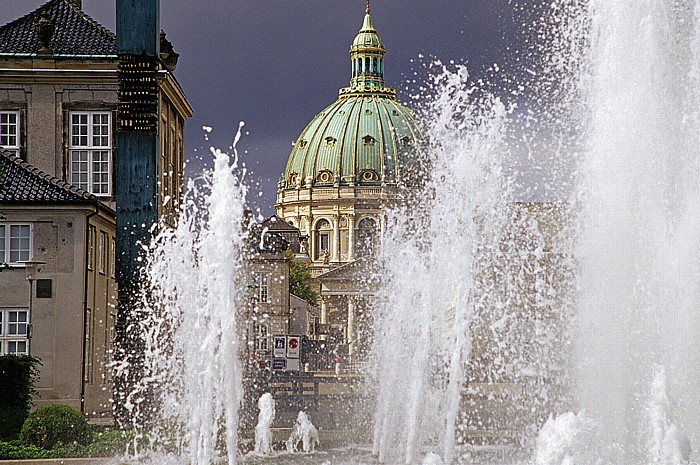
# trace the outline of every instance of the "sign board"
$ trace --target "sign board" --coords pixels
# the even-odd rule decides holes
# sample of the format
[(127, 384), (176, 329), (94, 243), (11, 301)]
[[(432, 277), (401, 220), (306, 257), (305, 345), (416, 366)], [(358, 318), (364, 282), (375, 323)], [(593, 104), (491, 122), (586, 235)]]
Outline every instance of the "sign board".
[(275, 335), (273, 338), (273, 358), (277, 359), (280, 358), (286, 358), (287, 348), (287, 337), (283, 335)]
[(273, 371), (299, 371), (302, 346), (302, 337), (297, 335), (273, 335), (273, 356), (272, 367)]
[(286, 357), (292, 359), (299, 359), (301, 350), (301, 338), (297, 336), (287, 336), (287, 350)]
[(287, 359), (285, 358), (280, 359), (276, 358), (274, 358), (272, 366), (273, 370), (279, 371), (283, 371), (287, 370)]
[(294, 359), (288, 358), (290, 359), (286, 359), (287, 364), (286, 371), (298, 371), (300, 370), (300, 366), (299, 359)]

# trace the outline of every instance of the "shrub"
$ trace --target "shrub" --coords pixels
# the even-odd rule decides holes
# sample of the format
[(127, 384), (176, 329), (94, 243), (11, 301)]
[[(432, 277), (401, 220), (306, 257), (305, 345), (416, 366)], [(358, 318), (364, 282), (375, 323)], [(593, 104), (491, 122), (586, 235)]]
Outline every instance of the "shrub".
[(38, 358), (30, 356), (5, 355), (0, 357), (0, 439), (10, 439), (18, 437), (23, 424), (29, 413), (32, 402), (32, 398), (36, 393), (34, 385), (38, 379), (40, 362)]
[(25, 459), (35, 459), (50, 458), (54, 455), (51, 452), (35, 446), (29, 446), (24, 444), (18, 440), (13, 440), (15, 441), (0, 442), (0, 460)]
[(93, 434), (92, 441), (88, 448), (88, 455), (92, 457), (109, 457), (126, 453), (127, 446), (133, 439), (133, 434), (117, 430), (105, 430), (101, 432)]
[(50, 449), (59, 442), (65, 444), (77, 443), (85, 446), (90, 439), (91, 428), (86, 419), (80, 412), (71, 407), (64, 405), (52, 404), (40, 408), (30, 413), (21, 430), (20, 437), (25, 444), (32, 445), (46, 449)]

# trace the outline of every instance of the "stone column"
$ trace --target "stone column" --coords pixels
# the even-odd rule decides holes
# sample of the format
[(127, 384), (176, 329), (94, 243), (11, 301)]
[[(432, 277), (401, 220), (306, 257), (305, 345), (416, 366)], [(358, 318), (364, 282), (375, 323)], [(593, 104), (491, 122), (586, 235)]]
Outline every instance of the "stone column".
[(348, 232), (348, 261), (353, 261), (355, 258), (355, 219), (354, 214), (350, 214), (347, 218), (348, 218), (348, 225), (349, 229)]
[(321, 308), (320, 323), (324, 325), (328, 323), (328, 304), (327, 299), (322, 297), (320, 300), (321, 300)]
[(356, 347), (355, 341), (356, 337), (355, 319), (356, 317), (356, 298), (353, 296), (349, 296), (347, 306), (348, 304), (347, 327), (347, 341), (349, 348), (349, 353), (351, 357), (354, 355)]
[(336, 214), (333, 218), (333, 240), (331, 258), (331, 262), (336, 262), (340, 261), (340, 216)]

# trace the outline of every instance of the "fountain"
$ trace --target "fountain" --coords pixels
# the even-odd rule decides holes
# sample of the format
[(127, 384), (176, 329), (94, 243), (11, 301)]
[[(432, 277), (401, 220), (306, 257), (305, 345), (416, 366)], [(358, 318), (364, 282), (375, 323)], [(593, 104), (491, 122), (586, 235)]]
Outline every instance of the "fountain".
[[(495, 430), (517, 454), (492, 461), (541, 465), (628, 464), (676, 465), (700, 461), (700, 325), (700, 131), (700, 1), (554, 0), (546, 21), (556, 32), (543, 75), (560, 79), (548, 114), (539, 121), (550, 129), (551, 146), (571, 150), (570, 183), (579, 187), (569, 196), (557, 190), (558, 202), (517, 202), (511, 160), (518, 155), (516, 140), (533, 129), (522, 125), (521, 111), (484, 85), (470, 83), (466, 67), (435, 65), (424, 110), (430, 145), (430, 174), (421, 193), (387, 214), (387, 226), (379, 258), (384, 280), (375, 325), (374, 369), (370, 376), (376, 391), (372, 452), (379, 463), (473, 463), (476, 452), (492, 450), (479, 441)], [(147, 269), (154, 287), (145, 299), (152, 310), (143, 328), (149, 363), (144, 388), (129, 398), (127, 408), (136, 413), (160, 406), (149, 441), (173, 459), (161, 463), (236, 464), (237, 412), (242, 390), (237, 338), (237, 303), (236, 280), (245, 233), (242, 224), (245, 188), (224, 154), (218, 153), (205, 222), (190, 202), (178, 229), (161, 235)], [(367, 463), (365, 456), (326, 463)], [(295, 463), (295, 458), (275, 457), (276, 463)], [(165, 346), (154, 342), (167, 333)]]

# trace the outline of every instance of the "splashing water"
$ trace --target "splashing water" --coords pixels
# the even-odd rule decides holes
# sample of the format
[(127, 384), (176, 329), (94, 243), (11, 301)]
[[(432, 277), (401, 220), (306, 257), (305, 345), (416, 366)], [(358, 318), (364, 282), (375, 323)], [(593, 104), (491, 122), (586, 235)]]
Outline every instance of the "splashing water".
[(440, 448), (447, 464), (452, 461), (455, 441), (454, 433), (458, 415), (465, 363), (469, 356), (471, 343), (468, 325), (482, 285), (475, 276), (482, 264), (476, 250), (489, 250), (502, 198), (501, 162), (506, 153), (502, 123), (508, 111), (500, 101), (487, 94), (480, 98), (473, 98), (479, 91), (469, 86), (467, 69), (460, 66), (453, 72), (443, 68), (434, 78), (436, 97), (426, 113), (432, 114), (426, 136), (434, 142), (430, 148), (432, 177), (421, 194), (404, 206), (388, 213), (387, 231), (382, 243), (381, 258), (386, 275), (376, 327), (377, 379), (379, 391), (375, 416), (374, 451), (381, 461), (414, 463), (422, 445), (429, 444)]
[(258, 399), (258, 410), (259, 408), (258, 422), (255, 428), (255, 447), (254, 452), (258, 455), (271, 455), (273, 451), (272, 442), (272, 433), (271, 428), (276, 415), (275, 401), (270, 393), (265, 393)]
[[(700, 33), (700, 2), (690, 0), (671, 2), (647, 0), (632, 4), (622, 1), (591, 1), (589, 7), (591, 22), (591, 68), (589, 100), (591, 118), (586, 155), (582, 164), (580, 238), (576, 253), (580, 262), (576, 350), (577, 398), (580, 406), (598, 423), (605, 441), (619, 446), (612, 463), (681, 463), (673, 453), (660, 459), (660, 446), (672, 425), (692, 437), (692, 444), (700, 444), (700, 425), (694, 412), (698, 410), (700, 374), (698, 355), (700, 251), (700, 190), (697, 181), (700, 171), (698, 124), (700, 111), (697, 74)], [(665, 420), (643, 413), (657, 409), (661, 391), (674, 401), (665, 409)], [(658, 393), (650, 398), (639, 393), (648, 392), (650, 385)]]
[(138, 434), (135, 454), (141, 463), (180, 463), (207, 465), (223, 459), (229, 465), (236, 464), (238, 433), (238, 408), (242, 394), (238, 317), (241, 306), (240, 288), (236, 286), (242, 266), (242, 251), (246, 234), (244, 227), (244, 203), (246, 188), (238, 173), (236, 152), (232, 160), (226, 153), (213, 149), (215, 167), (208, 184), (209, 193), (202, 211), (195, 200), (198, 193), (194, 183), (190, 183), (182, 214), (175, 229), (164, 228), (150, 247), (150, 258), (144, 272), (147, 284), (142, 308), (136, 311), (135, 323), (129, 330), (139, 332), (144, 347), (143, 378), (140, 385), (127, 398)]

